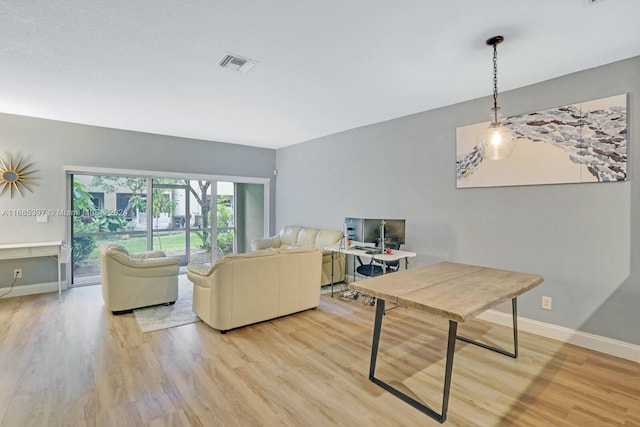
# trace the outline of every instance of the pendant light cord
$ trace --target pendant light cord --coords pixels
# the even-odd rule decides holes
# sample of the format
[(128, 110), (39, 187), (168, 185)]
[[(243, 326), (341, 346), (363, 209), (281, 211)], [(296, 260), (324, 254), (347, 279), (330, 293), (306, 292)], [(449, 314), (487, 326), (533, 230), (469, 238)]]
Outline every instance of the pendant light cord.
[(494, 103), (493, 107), (494, 119), (494, 123), (498, 123), (498, 105), (497, 101), (498, 95), (498, 90), (497, 86), (498, 82), (497, 73), (497, 43), (493, 43), (493, 99)]

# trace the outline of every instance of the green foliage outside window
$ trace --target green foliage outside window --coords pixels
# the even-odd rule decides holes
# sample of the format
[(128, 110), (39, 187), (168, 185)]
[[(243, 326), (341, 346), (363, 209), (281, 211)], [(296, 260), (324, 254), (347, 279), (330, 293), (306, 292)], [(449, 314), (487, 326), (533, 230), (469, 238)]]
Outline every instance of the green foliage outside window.
[[(89, 233), (97, 231), (97, 226), (89, 221), (87, 216), (86, 218), (76, 214), (73, 218), (73, 230), (74, 236), (72, 244), (73, 248), (72, 252), (73, 256), (73, 267), (76, 268), (84, 264), (96, 247), (95, 238), (91, 236), (76, 237), (76, 234)], [(84, 185), (74, 177), (73, 184), (73, 209), (79, 213), (86, 214), (95, 210), (95, 207), (91, 196)]]
[(92, 233), (97, 231), (97, 226), (91, 222), (86, 224), (80, 221), (74, 222), (73, 252), (73, 268), (77, 268), (83, 265), (90, 257), (92, 253), (96, 248), (95, 236), (85, 236), (79, 237), (75, 234)]
[(106, 211), (97, 211), (92, 217), (92, 222), (96, 225), (98, 232), (112, 232), (123, 231), (129, 228), (129, 223), (126, 218), (122, 215), (118, 213), (114, 213)]
[(233, 210), (230, 204), (230, 200), (225, 196), (218, 196), (217, 201), (217, 219), (216, 224), (218, 229), (217, 242), (217, 247), (225, 254), (233, 253), (233, 248), (234, 234), (233, 229), (225, 231), (224, 228), (233, 227)]

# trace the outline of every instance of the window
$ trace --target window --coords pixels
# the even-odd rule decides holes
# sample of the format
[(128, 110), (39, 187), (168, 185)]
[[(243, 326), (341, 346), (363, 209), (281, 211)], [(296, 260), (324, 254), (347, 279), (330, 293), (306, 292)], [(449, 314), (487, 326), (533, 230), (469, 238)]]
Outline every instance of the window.
[(129, 209), (130, 205), (130, 200), (134, 194), (130, 193), (116, 193), (116, 209), (118, 213), (124, 213), (125, 217), (130, 219), (136, 217), (136, 213), (133, 209)]
[(104, 209), (104, 193), (102, 192), (89, 192), (90, 197), (93, 204), (96, 210), (100, 210)]

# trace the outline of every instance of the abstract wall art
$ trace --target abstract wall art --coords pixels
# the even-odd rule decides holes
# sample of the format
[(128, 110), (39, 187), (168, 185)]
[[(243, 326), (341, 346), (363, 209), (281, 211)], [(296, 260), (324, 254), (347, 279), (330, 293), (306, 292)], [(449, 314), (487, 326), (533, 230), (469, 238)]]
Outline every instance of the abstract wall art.
[(508, 159), (493, 161), (483, 159), (483, 147), (478, 145), (477, 136), (488, 126), (489, 122), (461, 126), (456, 129), (457, 153), (456, 163), (457, 177), (457, 188), (600, 182), (626, 181), (628, 152), (627, 135), (627, 94), (618, 95), (506, 118), (502, 123), (514, 130), (518, 138), (512, 153)]

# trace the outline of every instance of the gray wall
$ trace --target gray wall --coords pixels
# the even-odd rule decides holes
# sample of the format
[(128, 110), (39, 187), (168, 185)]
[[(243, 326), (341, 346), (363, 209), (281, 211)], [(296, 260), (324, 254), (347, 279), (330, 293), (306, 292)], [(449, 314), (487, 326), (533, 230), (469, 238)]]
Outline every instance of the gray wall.
[[(74, 124), (14, 115), (0, 114), (0, 156), (6, 161), (10, 155), (32, 162), (40, 178), (32, 193), (27, 192), (25, 197), (15, 196), (12, 200), (6, 193), (0, 197), (0, 244), (7, 243), (65, 240), (66, 226), (68, 219), (62, 216), (50, 216), (47, 224), (36, 223), (36, 216), (1, 216), (3, 210), (22, 209), (66, 209), (68, 198), (64, 165), (103, 168), (160, 171), (183, 173), (254, 177), (272, 179), (275, 166), (275, 150), (149, 134)], [(24, 272), (24, 278), (18, 284), (37, 283), (47, 280), (46, 265), (39, 274), (31, 268)], [(12, 277), (14, 261), (0, 262), (0, 286), (6, 286)], [(270, 217), (272, 228), (275, 221), (275, 184), (272, 180), (270, 187), (271, 212)]]
[[(525, 317), (640, 345), (640, 276), (639, 243), (640, 187), (634, 183), (632, 173), (628, 182), (468, 189), (455, 189), (456, 127), (488, 120), (491, 101), (488, 97), (348, 131), (278, 150), (277, 157), (276, 228), (296, 224), (341, 230), (344, 217), (403, 218), (407, 219), (407, 241), (404, 248), (419, 253), (414, 266), (449, 260), (542, 274), (546, 279), (542, 285), (520, 298), (519, 314)], [(499, 100), (505, 114), (524, 113), (622, 93), (629, 93), (629, 143), (639, 134), (640, 56), (628, 60), (581, 72), (501, 94)], [(640, 153), (631, 147), (630, 172), (638, 170)], [(553, 311), (540, 309), (542, 295), (553, 297)]]

